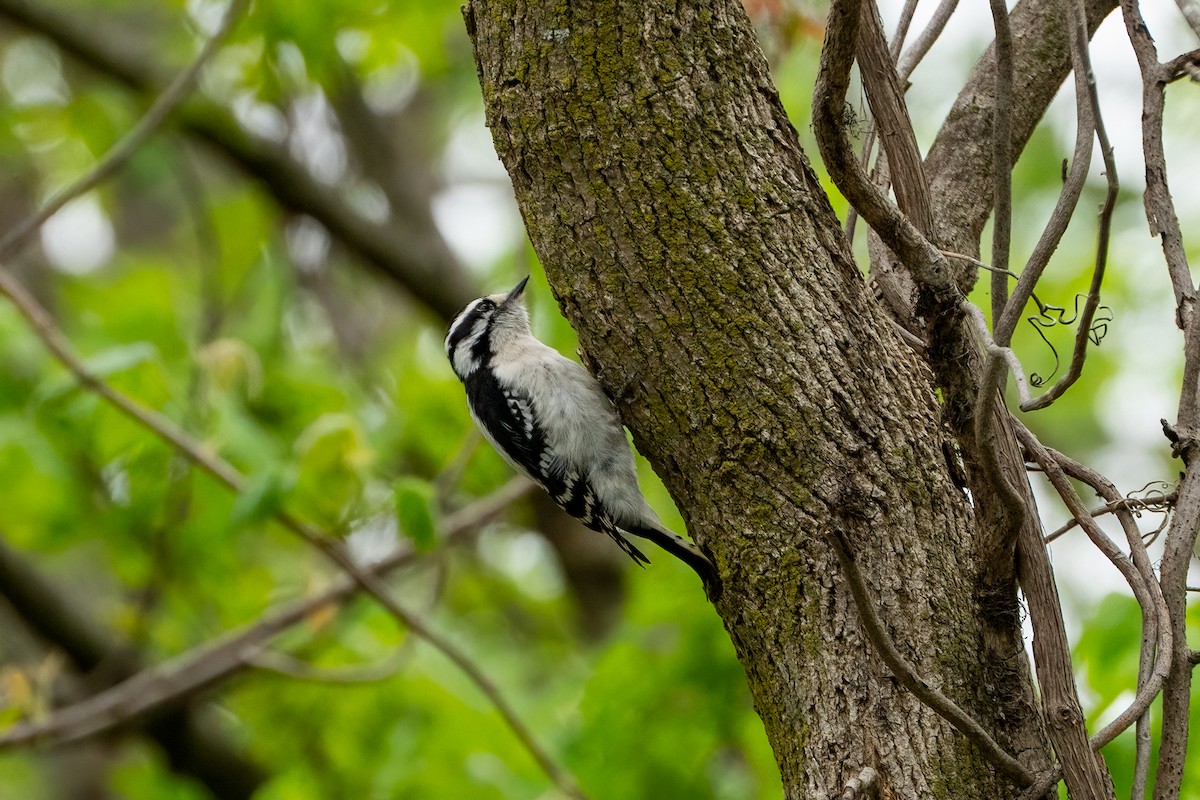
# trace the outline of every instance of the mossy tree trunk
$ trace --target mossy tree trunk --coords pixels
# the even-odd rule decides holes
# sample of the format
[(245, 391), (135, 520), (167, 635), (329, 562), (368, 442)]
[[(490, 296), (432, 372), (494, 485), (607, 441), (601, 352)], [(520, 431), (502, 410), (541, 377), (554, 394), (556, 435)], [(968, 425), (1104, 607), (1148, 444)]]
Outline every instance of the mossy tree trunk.
[(780, 766), (788, 798), (839, 797), (846, 780), (868, 765), (878, 770), (882, 798), (1010, 798), (1020, 793), (961, 736), (896, 684), (867, 641), (823, 528), (838, 528), (856, 552), (894, 639), (919, 672), (973, 714), (1004, 745), (1034, 768), (1047, 760), (1018, 633), (1011, 631), (1012, 652), (996, 654), (975, 598), (975, 521), (969, 500), (951, 478), (948, 441), (928, 372), (899, 339), (866, 286), (825, 195), (788, 121), (745, 13), (736, 0), (697, 4), (473, 0), (465, 10), (476, 53), (490, 128), (551, 285), (603, 382), (618, 393), (624, 419), (681, 508), (692, 536), (714, 557), (726, 587), (716, 606), (736, 647)]

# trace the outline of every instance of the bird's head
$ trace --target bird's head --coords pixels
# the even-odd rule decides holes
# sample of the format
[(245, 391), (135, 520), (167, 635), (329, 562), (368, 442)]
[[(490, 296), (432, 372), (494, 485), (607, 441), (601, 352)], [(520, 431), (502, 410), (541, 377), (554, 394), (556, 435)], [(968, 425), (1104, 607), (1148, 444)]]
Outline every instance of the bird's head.
[(456, 316), (450, 325), (444, 344), (446, 354), (459, 378), (463, 380), (485, 363), (504, 343), (516, 337), (530, 334), (528, 315), (523, 298), (523, 292), (528, 281), (527, 277), (507, 294), (488, 295), (472, 301)]

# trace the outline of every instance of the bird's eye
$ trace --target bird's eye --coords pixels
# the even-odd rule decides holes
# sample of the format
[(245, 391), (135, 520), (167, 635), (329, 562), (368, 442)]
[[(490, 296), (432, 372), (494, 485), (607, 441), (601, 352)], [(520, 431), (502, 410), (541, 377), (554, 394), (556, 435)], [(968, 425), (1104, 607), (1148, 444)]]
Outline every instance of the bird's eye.
[(477, 307), (481, 311), (491, 311), (495, 309), (497, 305), (492, 301), (487, 299), (483, 299)]

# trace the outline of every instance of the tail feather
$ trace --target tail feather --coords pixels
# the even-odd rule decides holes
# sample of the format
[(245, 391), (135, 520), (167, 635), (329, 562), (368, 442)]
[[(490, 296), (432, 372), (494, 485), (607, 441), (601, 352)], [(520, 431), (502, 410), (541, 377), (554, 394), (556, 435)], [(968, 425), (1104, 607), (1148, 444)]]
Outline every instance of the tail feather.
[(721, 584), (718, 572), (714, 564), (695, 544), (660, 526), (643, 524), (623, 527), (626, 532), (649, 540), (681, 560), (694, 570), (702, 580), (711, 599), (715, 601), (720, 594)]
[(621, 534), (616, 528), (606, 531), (617, 543), (622, 550), (631, 557), (633, 561), (642, 567), (651, 562), (646, 555)]

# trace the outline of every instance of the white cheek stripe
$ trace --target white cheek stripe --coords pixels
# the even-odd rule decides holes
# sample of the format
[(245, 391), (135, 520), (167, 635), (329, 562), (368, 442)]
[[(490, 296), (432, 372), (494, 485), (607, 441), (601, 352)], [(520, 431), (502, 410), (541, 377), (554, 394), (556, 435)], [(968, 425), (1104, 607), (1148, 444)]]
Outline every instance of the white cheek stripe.
[(471, 374), (477, 369), (479, 365), (473, 356), (469, 347), (460, 347), (453, 354), (455, 372), (463, 378)]

